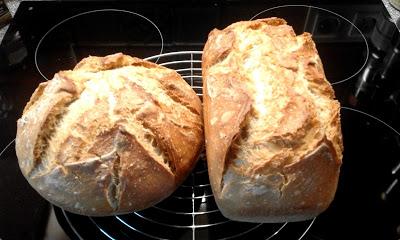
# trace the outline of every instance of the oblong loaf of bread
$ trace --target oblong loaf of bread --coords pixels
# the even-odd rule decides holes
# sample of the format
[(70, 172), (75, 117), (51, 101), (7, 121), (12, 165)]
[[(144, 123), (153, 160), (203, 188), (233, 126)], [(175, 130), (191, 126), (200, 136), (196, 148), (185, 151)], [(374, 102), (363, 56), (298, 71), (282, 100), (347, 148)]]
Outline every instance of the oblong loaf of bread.
[(136, 58), (119, 53), (103, 57), (89, 57), (84, 59), (71, 71), (62, 71), (56, 74), (52, 80), (40, 84), (25, 107), (23, 115), (18, 121), (16, 144), (16, 151), (22, 173), (33, 187), (45, 198), (52, 203), (69, 211), (84, 215), (103, 216), (130, 212), (146, 208), (169, 196), (186, 177), (195, 165), (203, 142), (203, 130), (201, 101), (188, 84), (173, 70)]
[(296, 36), (291, 26), (287, 25), (284, 19), (270, 18), (235, 23), (222, 30), (214, 30), (210, 33), (203, 52), (204, 116), (207, 158), (211, 184), (217, 204), (224, 216), (234, 220), (254, 222), (278, 222), (307, 220), (314, 217), (326, 209), (333, 199), (336, 191), (343, 150), (340, 122), (340, 106), (338, 101), (334, 100), (334, 91), (325, 77), (322, 64), (310, 34), (306, 33)]

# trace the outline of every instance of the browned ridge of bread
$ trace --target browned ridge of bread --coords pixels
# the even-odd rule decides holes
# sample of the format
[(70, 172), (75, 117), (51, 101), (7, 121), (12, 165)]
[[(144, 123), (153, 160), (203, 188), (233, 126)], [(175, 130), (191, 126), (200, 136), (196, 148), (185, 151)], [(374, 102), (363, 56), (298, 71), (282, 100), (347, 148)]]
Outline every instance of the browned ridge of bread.
[(210, 33), (203, 52), (204, 119), (208, 165), (211, 184), (218, 207), (226, 217), (236, 220), (254, 222), (278, 222), (307, 220), (314, 217), (326, 209), (333, 199), (336, 191), (343, 150), (340, 122), (340, 106), (338, 101), (334, 100), (334, 91), (325, 76), (320, 58), (310, 34), (305, 32), (297, 37), (291, 26), (282, 19), (274, 18), (234, 23), (223, 30), (214, 30)]
[(25, 107), (23, 115), (18, 121), (16, 144), (16, 151), (22, 173), (33, 187), (45, 198), (54, 204), (72, 212), (85, 215), (101, 216), (124, 213), (144, 209), (158, 202), (171, 194), (186, 177), (195, 165), (203, 142), (203, 130), (201, 101), (188, 84), (173, 70), (143, 60), (118, 53), (103, 57), (90, 57), (83, 59), (72, 71), (62, 71), (56, 74), (52, 80), (40, 84)]

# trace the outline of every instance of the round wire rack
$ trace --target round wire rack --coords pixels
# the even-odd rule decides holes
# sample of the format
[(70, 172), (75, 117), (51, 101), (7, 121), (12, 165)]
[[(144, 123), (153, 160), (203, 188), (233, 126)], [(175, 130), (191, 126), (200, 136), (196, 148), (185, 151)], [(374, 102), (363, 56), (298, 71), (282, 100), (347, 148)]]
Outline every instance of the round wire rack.
[[(94, 238), (99, 239), (264, 239), (302, 239), (311, 227), (315, 220), (293, 223), (283, 223), (269, 224), (238, 222), (227, 219), (220, 213), (214, 200), (208, 176), (206, 157), (203, 151), (195, 168), (182, 185), (168, 198), (154, 206), (144, 210), (123, 215), (108, 217), (86, 217), (70, 213), (55, 207), (56, 213), (60, 222), (69, 234), (78, 239)], [(183, 51), (161, 54), (147, 58), (146, 60), (156, 62), (161, 65), (176, 70), (202, 99), (201, 51)]]

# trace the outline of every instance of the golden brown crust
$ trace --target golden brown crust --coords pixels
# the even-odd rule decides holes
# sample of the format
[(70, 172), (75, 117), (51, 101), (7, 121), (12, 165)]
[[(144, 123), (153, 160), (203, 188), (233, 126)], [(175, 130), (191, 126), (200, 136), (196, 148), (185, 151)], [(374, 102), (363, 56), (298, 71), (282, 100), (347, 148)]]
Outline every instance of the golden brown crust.
[(57, 73), (53, 79), (39, 86), (32, 97), (18, 123), (16, 150), (22, 172), (29, 182), (40, 194), (51, 202), (72, 212), (87, 215), (103, 216), (145, 209), (171, 194), (185, 178), (194, 166), (203, 142), (203, 131), (201, 101), (187, 83), (174, 71), (140, 59), (118, 53), (104, 57), (89, 57), (82, 60), (73, 71), (64, 71)]
[(270, 18), (235, 23), (222, 30), (213, 30), (210, 34), (203, 53), (204, 118), (207, 156), (210, 178), (217, 204), (226, 217), (236, 220), (258, 222), (298, 221), (314, 217), (327, 208), (333, 199), (337, 184), (343, 149), (341, 137), (339, 103), (334, 99), (334, 92), (324, 74), (322, 64), (310, 34), (306, 33), (296, 36), (293, 30), (283, 19)]

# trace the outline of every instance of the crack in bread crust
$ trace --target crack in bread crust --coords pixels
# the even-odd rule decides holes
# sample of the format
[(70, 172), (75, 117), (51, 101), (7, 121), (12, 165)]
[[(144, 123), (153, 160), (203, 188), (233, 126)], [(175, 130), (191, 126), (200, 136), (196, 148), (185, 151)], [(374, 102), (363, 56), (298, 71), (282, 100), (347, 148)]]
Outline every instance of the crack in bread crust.
[(23, 113), (23, 114), (28, 111), (40, 98), (43, 94), (45, 89), (48, 84), (48, 82), (43, 82), (39, 84), (39, 85), (35, 90), (30, 99), (24, 108)]
[(142, 124), (143, 128), (149, 131), (149, 132), (145, 134), (145, 139), (147, 140), (147, 144), (153, 147), (153, 151), (163, 159), (162, 163), (167, 166), (168, 166), (169, 169), (175, 176), (176, 172), (176, 167), (174, 163), (170, 157), (169, 154), (165, 155), (166, 151), (168, 154), (168, 149), (165, 145), (167, 144), (163, 144), (162, 137), (160, 137), (155, 133), (153, 131), (149, 126), (148, 124), (144, 123)]
[(107, 200), (114, 211), (117, 211), (119, 207), (120, 191), (120, 170), (121, 172), (120, 163), (120, 157), (117, 150), (116, 152), (115, 150), (115, 155), (112, 166), (111, 177), (111, 182), (108, 188)]
[(190, 104), (177, 94), (172, 91), (171, 90), (171, 89), (166, 88), (164, 90), (169, 97), (178, 104), (179, 104), (185, 107), (191, 112), (194, 114), (199, 115), (200, 115), (200, 112), (196, 109)]
[[(70, 105), (76, 100), (78, 95), (76, 86), (72, 81), (65, 79), (56, 73), (54, 80), (50, 82), (41, 83), (25, 110), (24, 114), (29, 117), (19, 120), (19, 126), (29, 125), (31, 122), (27, 123), (27, 119), (34, 122), (38, 122), (40, 124), (32, 127), (32, 129), (24, 129), (22, 133), (18, 132), (17, 137), (21, 134), (29, 138), (26, 134), (35, 134), (35, 141), (31, 150), (33, 152), (25, 152), (31, 155), (29, 160), (30, 164), (22, 164), (24, 173), (29, 177), (35, 177), (44, 169), (55, 163), (47, 159), (50, 144), (52, 139), (68, 110)], [(50, 100), (44, 102), (44, 96), (50, 96)], [(40, 109), (44, 112), (37, 116)], [(27, 148), (28, 145), (24, 146)]]
[[(153, 146), (153, 151), (162, 158), (162, 163), (168, 166), (168, 167), (175, 175), (176, 171), (175, 160), (173, 157), (174, 156), (171, 152), (170, 145), (167, 140), (164, 136), (160, 136), (160, 133), (156, 131), (156, 128), (154, 128), (154, 125), (146, 121), (148, 117), (143, 117), (143, 114), (148, 115), (149, 108), (143, 107), (136, 112), (133, 118), (137, 122), (142, 126), (144, 130), (149, 131), (143, 135), (147, 141), (147, 145)], [(160, 105), (160, 102), (149, 93), (141, 86), (134, 82), (130, 82), (131, 88), (144, 99), (146, 99), (148, 103), (152, 103), (153, 107), (151, 108), (153, 113), (155, 113), (157, 119), (164, 114), (161, 113), (163, 112)], [(154, 107), (159, 108), (155, 110)]]
[(34, 177), (38, 172), (42, 170), (41, 168), (45, 160), (47, 152), (49, 146), (49, 142), (53, 136), (58, 126), (62, 120), (64, 116), (68, 110), (68, 106), (74, 101), (74, 97), (66, 97), (68, 98), (61, 99), (58, 103), (53, 106), (52, 111), (46, 118), (45, 122), (42, 126), (42, 130), (39, 134), (34, 148), (34, 166), (28, 174), (30, 177)]
[[(131, 84), (136, 84), (144, 92), (149, 96), (150, 96), (155, 104), (160, 107), (163, 112), (168, 113), (172, 113), (171, 108), (177, 108), (181, 109), (184, 108), (189, 111), (179, 111), (186, 114), (189, 121), (192, 119), (195, 119), (201, 115), (201, 109), (195, 108), (193, 102), (197, 100), (198, 101), (197, 97), (188, 97), (189, 94), (179, 91), (174, 80), (180, 77), (179, 74), (171, 72), (165, 76), (160, 82), (153, 77), (148, 77), (145, 81), (137, 79), (131, 79), (125, 76), (121, 77)], [(196, 94), (190, 87), (186, 86), (186, 91), (192, 91), (192, 94)], [(179, 84), (182, 89), (184, 84)], [(191, 121), (191, 123), (198, 123), (195, 121)]]

